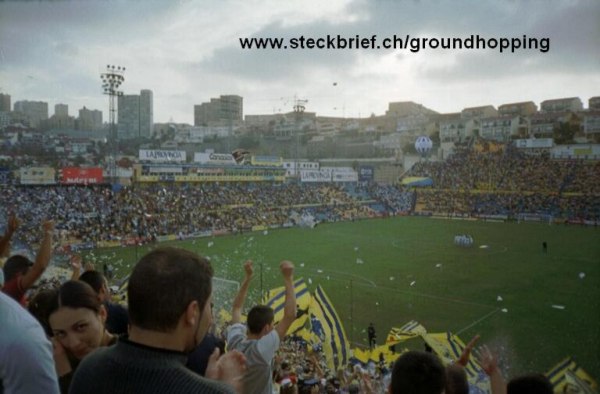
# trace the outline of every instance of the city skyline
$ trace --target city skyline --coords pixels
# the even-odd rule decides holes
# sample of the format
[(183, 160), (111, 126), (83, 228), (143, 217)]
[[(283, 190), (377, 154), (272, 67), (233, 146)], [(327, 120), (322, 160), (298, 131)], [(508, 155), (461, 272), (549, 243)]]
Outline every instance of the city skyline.
[[(133, 95), (144, 88), (154, 91), (154, 122), (194, 123), (194, 106), (221, 95), (238, 95), (244, 97), (244, 115), (292, 111), (294, 97), (309, 100), (305, 110), (324, 116), (367, 117), (372, 113), (383, 115), (389, 102), (414, 101), (441, 113), (458, 112), (467, 107), (533, 101), (538, 105), (545, 100), (566, 97), (580, 97), (586, 107), (588, 99), (599, 94), (600, 78), (600, 38), (597, 21), (600, 17), (600, 3), (594, 1), (548, 2), (534, 1), (525, 3), (429, 2), (369, 0), (340, 1), (323, 4), (315, 2), (197, 2), (193, 1), (133, 3), (129, 2), (0, 2), (0, 92), (11, 95), (13, 103), (22, 100), (45, 101), (51, 108), (60, 103), (75, 109), (84, 107), (101, 110), (108, 119), (108, 99), (102, 93), (100, 75), (108, 63), (127, 67), (122, 92)], [(328, 34), (349, 37), (385, 37), (410, 35), (416, 37), (466, 37), (473, 34), (489, 38), (522, 37), (550, 38), (550, 49), (545, 53), (533, 49), (502, 53), (497, 50), (376, 50), (367, 49), (341, 50), (242, 50), (239, 44), (239, 37), (324, 37)]]

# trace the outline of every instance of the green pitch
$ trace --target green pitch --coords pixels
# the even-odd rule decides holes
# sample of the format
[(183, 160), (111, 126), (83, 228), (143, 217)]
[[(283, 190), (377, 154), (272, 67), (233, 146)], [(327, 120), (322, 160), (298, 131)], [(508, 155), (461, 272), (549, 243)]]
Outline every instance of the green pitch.
[[(474, 334), (481, 334), (481, 341), (496, 348), (509, 366), (508, 375), (537, 371), (544, 372), (569, 355), (597, 378), (600, 367), (600, 229), (530, 223), (492, 223), (404, 217), (319, 225), (316, 229), (299, 228), (262, 231), (239, 235), (172, 242), (211, 258), (216, 276), (239, 281), (242, 277), (241, 263), (248, 257), (255, 262), (255, 276), (247, 305), (260, 301), (261, 290), (281, 285), (277, 262), (285, 258), (296, 263), (297, 277), (304, 277), (312, 290), (320, 283), (327, 292), (343, 321), (348, 337), (355, 345), (367, 343), (366, 328), (371, 321), (376, 325), (378, 343), (383, 343), (389, 329), (415, 319), (431, 332), (450, 331), (459, 335), (466, 343)], [(95, 256), (108, 255), (120, 276), (124, 276), (149, 247), (95, 251)], [(470, 234), (475, 240), (472, 248), (454, 246), (453, 240), (456, 234)], [(542, 249), (543, 240), (548, 244), (547, 254)]]

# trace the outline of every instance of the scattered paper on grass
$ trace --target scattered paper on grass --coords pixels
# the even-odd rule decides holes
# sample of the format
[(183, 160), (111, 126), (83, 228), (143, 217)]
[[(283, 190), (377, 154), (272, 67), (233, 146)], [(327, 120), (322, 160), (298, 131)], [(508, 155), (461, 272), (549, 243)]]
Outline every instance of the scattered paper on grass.
[(486, 245), (482, 245), (481, 244), (480, 249), (486, 249), (490, 246)]
[(310, 278), (308, 278), (308, 283), (311, 284), (312, 284), (312, 279)]
[(356, 261), (357, 264), (364, 264), (363, 260), (359, 258), (357, 258)]
[(579, 278), (581, 279), (585, 278), (586, 274), (584, 272), (580, 272), (579, 274)]
[(394, 276), (390, 276), (389, 279), (391, 281), (393, 281), (395, 279)]
[(264, 230), (263, 233), (263, 235), (268, 235), (268, 231), (266, 230)]
[(214, 244), (214, 242), (210, 241), (212, 242), (208, 242), (207, 247), (209, 247), (209, 248), (213, 246)]
[(441, 262), (440, 264), (439, 262), (437, 265), (436, 263), (436, 268), (441, 268), (442, 266)]
[(416, 281), (412, 281), (410, 284), (410, 286), (414, 286), (416, 283)]
[(358, 245), (357, 247), (356, 245), (354, 248), (355, 251), (358, 251), (359, 249)]
[(499, 294), (497, 297), (497, 301), (499, 302), (503, 301), (503, 299)]
[(504, 313), (507, 313), (508, 311), (508, 309), (506, 308), (504, 308), (500, 310)]
[(561, 310), (564, 310), (565, 308), (565, 306), (561, 305), (553, 304), (552, 307), (553, 308)]
[(300, 267), (304, 267), (306, 265), (304, 263), (300, 263)]
[(319, 269), (316, 271), (319, 273), (323, 273), (323, 270)]

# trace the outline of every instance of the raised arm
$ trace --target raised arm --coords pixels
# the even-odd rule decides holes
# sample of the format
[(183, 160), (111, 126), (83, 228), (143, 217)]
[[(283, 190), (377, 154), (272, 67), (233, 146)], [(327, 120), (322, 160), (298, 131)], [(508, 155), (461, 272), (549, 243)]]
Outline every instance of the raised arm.
[(471, 352), (473, 349), (476, 343), (479, 340), (480, 336), (476, 334), (466, 346), (463, 351), (460, 357), (457, 361), (456, 363), (465, 367), (468, 365), (470, 357)]
[(1, 239), (0, 237), (0, 257), (4, 257), (8, 254), (10, 247), (10, 242), (12, 237), (14, 233), (18, 228), (19, 222), (15, 214), (11, 214), (9, 217), (5, 233)]
[(280, 322), (279, 322), (275, 328), (281, 341), (285, 338), (287, 331), (296, 318), (296, 300), (293, 280), (294, 266), (292, 262), (288, 261), (282, 261), (280, 264), (280, 269), (284, 280), (285, 292), (284, 315)]
[(495, 355), (491, 352), (487, 346), (483, 345), (478, 350), (476, 354), (479, 363), (489, 377), (490, 381), (491, 390), (492, 394), (506, 394), (507, 392), (506, 384), (502, 375), (498, 367), (497, 362)]
[(54, 227), (54, 222), (50, 220), (43, 222), (42, 227), (44, 234), (34, 264), (21, 279), (21, 286), (24, 290), (30, 288), (44, 272), (48, 265), (52, 254), (52, 246)]
[(82, 258), (80, 255), (76, 254), (71, 256), (70, 261), (71, 266), (73, 271), (72, 273), (71, 280), (78, 280), (81, 274), (82, 266)]
[(244, 264), (245, 277), (237, 294), (233, 301), (232, 310), (232, 322), (237, 323), (241, 322), (241, 316), (242, 310), (245, 300), (249, 286), (251, 280), (253, 275), (253, 264), (251, 260), (247, 260)]

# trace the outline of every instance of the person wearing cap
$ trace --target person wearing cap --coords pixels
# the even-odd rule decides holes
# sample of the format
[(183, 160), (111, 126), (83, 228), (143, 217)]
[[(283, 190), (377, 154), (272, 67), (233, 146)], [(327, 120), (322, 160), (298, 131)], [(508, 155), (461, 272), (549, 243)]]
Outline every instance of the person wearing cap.
[(2, 291), (26, 307), (25, 293), (42, 275), (48, 266), (52, 253), (52, 242), (54, 227), (54, 222), (50, 220), (42, 222), (42, 227), (44, 234), (34, 263), (26, 257), (21, 255), (15, 255), (8, 258), (3, 268), (4, 278), (4, 284)]

